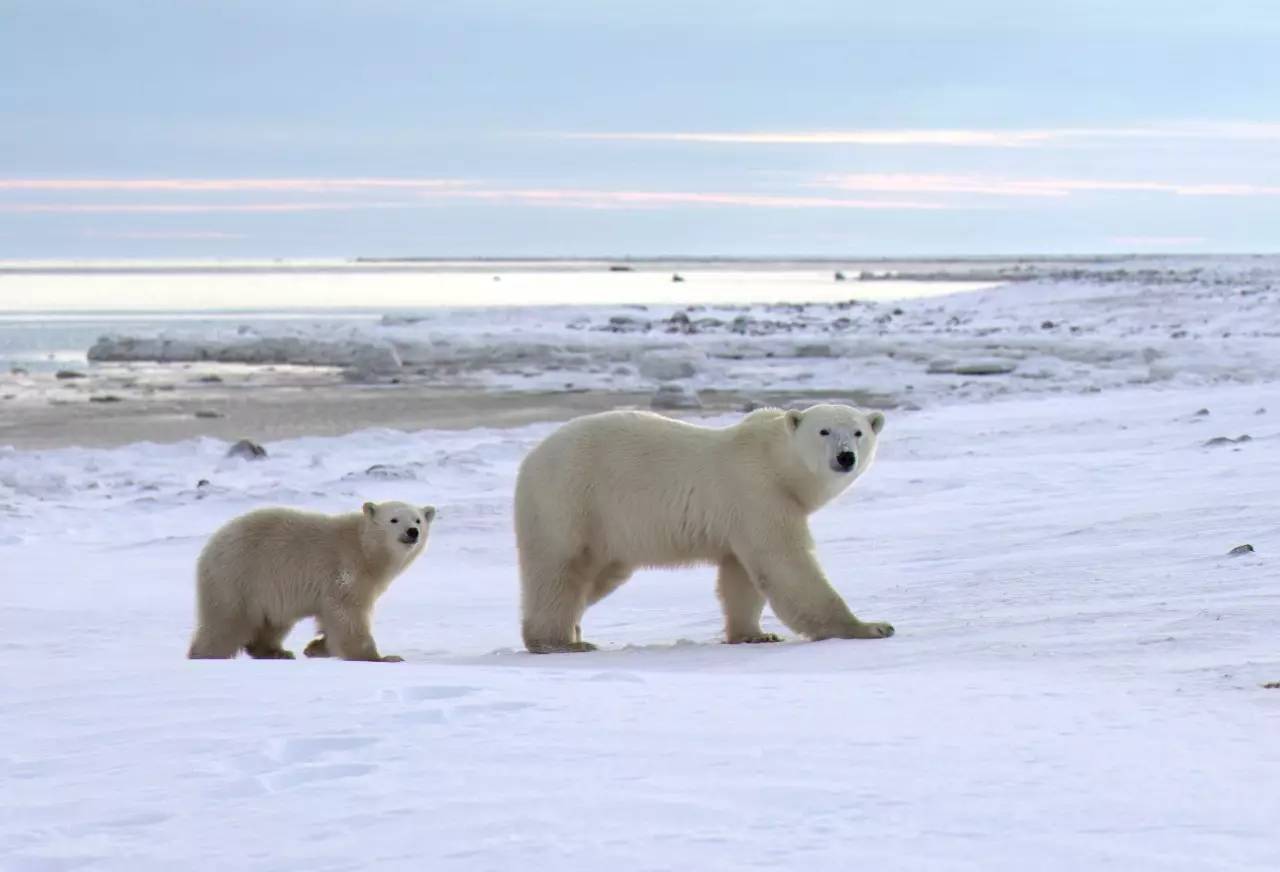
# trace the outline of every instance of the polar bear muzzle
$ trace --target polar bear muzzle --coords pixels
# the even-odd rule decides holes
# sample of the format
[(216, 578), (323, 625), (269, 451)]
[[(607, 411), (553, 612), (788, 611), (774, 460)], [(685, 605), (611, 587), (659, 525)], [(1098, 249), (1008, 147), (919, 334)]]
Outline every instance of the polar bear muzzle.
[(855, 467), (857, 459), (855, 453), (850, 450), (842, 450), (836, 455), (833, 467), (835, 471), (847, 473)]

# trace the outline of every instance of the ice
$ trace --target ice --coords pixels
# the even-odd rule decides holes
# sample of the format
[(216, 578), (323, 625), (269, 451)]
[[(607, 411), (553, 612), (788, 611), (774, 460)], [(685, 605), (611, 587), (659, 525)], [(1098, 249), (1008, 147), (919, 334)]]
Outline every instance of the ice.
[[(1280, 377), (1280, 355), (1273, 353), (1280, 329), (1274, 314), (1280, 294), (1280, 258), (1176, 259), (1025, 264), (982, 267), (985, 278), (1005, 280), (1003, 285), (968, 293), (900, 299), (740, 305), (730, 303), (462, 308), (385, 314), (380, 320), (320, 320), (308, 325), (258, 322), (219, 334), (168, 331), (161, 335), (105, 337), (90, 355), (97, 360), (206, 360), (348, 366), (359, 381), (385, 378), (509, 390), (587, 389), (656, 390), (661, 383), (681, 378), (693, 389), (843, 390), (928, 402), (972, 401), (1013, 394), (1072, 392), (1165, 381), (1186, 385)], [(919, 274), (951, 280), (974, 277), (976, 265)], [(686, 289), (716, 279), (687, 271)], [(803, 293), (812, 283), (796, 278), (789, 293)], [(860, 288), (878, 283), (858, 280), (841, 286)]]

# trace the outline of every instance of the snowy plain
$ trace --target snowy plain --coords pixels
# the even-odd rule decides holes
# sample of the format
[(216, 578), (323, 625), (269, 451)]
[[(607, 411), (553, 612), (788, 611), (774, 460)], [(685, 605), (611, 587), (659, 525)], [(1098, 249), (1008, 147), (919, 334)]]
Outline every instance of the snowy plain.
[[(520, 457), (554, 426), (405, 433), (383, 430), (269, 443), (265, 461), (230, 460), (219, 440), (43, 451), (0, 450), (0, 870), (487, 870), (842, 869), (867, 866), (899, 870), (1277, 870), (1280, 859), (1280, 692), (1261, 685), (1280, 680), (1280, 357), (1275, 351), (1280, 299), (1272, 285), (1238, 277), (1221, 284), (1046, 282), (947, 299), (978, 332), (994, 321), (1015, 371), (976, 378), (942, 374), (920, 403), (890, 410), (877, 464), (850, 493), (812, 518), (820, 561), (860, 617), (895, 623), (890, 640), (801, 642), (768, 616), (783, 645), (723, 646), (712, 568), (645, 572), (587, 613), (583, 635), (603, 648), (594, 654), (532, 656), (520, 650), (510, 494)], [(266, 503), (349, 511), (365, 499), (405, 499), (441, 507), (427, 553), (381, 600), (374, 629), (381, 649), (405, 656), (404, 664), (183, 660), (192, 618), (193, 561), (209, 532), (235, 514)], [(899, 372), (915, 382), (931, 358), (981, 351), (952, 311)], [(1066, 312), (1095, 335), (1051, 340), (1040, 322)], [(862, 360), (844, 360), (845, 379), (857, 380)], [(299, 626), (289, 644), (299, 651), (311, 627)], [(768, 378), (770, 362), (755, 361), (754, 380)], [(713, 365), (689, 379), (706, 387)]]

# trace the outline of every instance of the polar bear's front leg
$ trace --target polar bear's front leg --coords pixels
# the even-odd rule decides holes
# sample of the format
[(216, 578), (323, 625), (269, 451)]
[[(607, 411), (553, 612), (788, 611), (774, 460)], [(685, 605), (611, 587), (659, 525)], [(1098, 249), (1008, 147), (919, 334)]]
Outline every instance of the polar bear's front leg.
[(781, 642), (782, 638), (775, 634), (763, 632), (760, 626), (760, 619), (765, 603), (765, 597), (752, 581), (742, 564), (732, 555), (728, 555), (720, 562), (717, 580), (717, 591), (724, 612), (726, 641), (731, 644), (750, 643)]
[(833, 638), (864, 639), (884, 638), (894, 635), (894, 629), (889, 623), (863, 622), (854, 615), (830, 584), (809, 547), (767, 536), (742, 553), (744, 564), (759, 588), (763, 591), (776, 615), (793, 630), (813, 640)]

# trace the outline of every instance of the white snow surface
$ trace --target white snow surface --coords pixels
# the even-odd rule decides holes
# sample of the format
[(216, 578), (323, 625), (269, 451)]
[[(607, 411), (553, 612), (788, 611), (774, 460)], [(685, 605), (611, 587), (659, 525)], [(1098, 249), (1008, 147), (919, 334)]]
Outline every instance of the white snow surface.
[[(1268, 870), (1280, 870), (1280, 691), (1260, 687), (1280, 678), (1280, 381), (1248, 384), (1148, 384), (1057, 396), (1032, 393), (890, 413), (877, 464), (853, 491), (812, 518), (820, 560), (859, 616), (896, 623), (892, 640), (801, 642), (769, 616), (765, 627), (789, 636), (781, 645), (724, 646), (711, 568), (643, 572), (587, 614), (583, 635), (603, 647), (593, 654), (534, 656), (520, 651), (511, 495), (517, 462), (552, 426), (406, 434), (382, 430), (270, 443), (265, 461), (227, 460), (221, 441), (0, 454), (0, 870), (698, 870)], [(405, 656), (402, 664), (184, 660), (192, 620), (194, 559), (208, 534), (235, 514), (266, 503), (346, 511), (366, 499), (407, 499), (441, 507), (428, 551), (382, 598), (374, 627), (381, 650)], [(311, 628), (300, 625), (289, 643), (299, 652)], [(1213, 436), (1253, 438), (1206, 448)], [(1228, 558), (1244, 542), (1256, 552)]]

